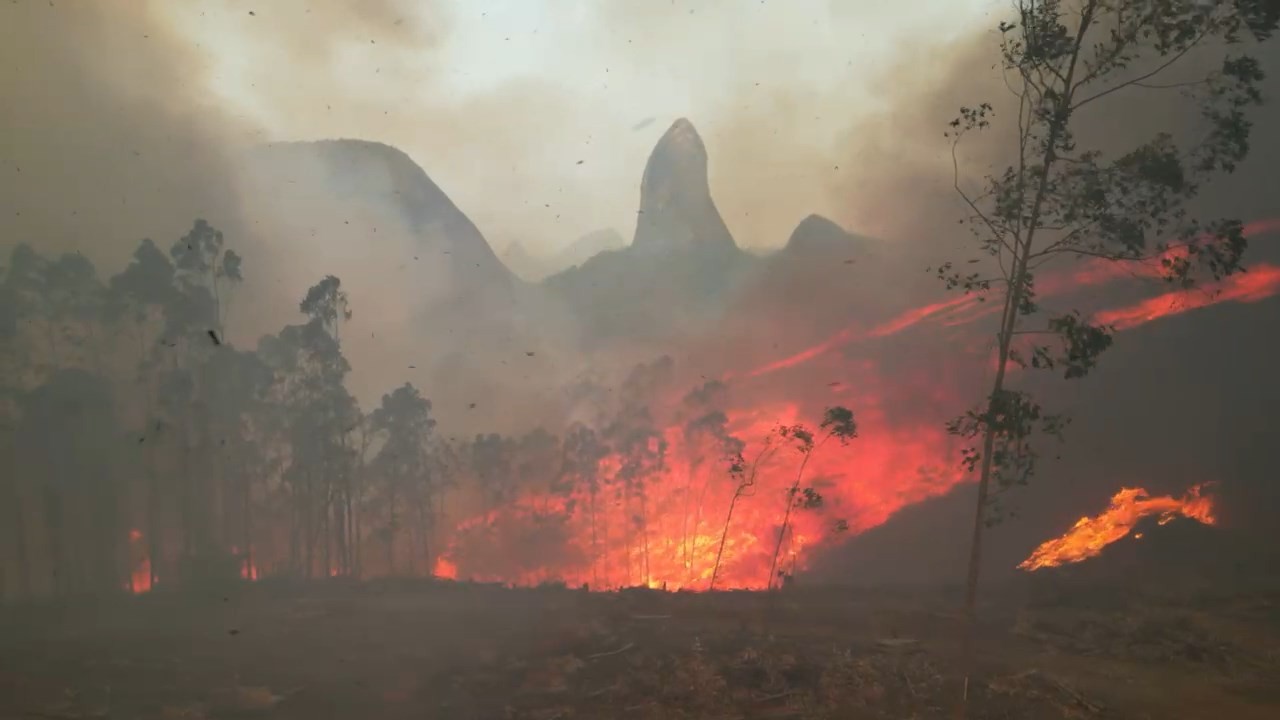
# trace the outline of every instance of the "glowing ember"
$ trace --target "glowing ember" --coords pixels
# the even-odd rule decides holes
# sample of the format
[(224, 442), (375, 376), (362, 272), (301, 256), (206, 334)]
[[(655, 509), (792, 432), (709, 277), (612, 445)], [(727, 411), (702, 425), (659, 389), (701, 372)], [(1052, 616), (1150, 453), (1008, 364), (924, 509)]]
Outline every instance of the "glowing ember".
[(252, 548), (247, 552), (242, 553), (238, 546), (232, 546), (231, 550), (231, 554), (239, 559), (239, 573), (242, 580), (255, 581), (259, 579), (259, 572), (254, 561), (253, 556)]
[(135, 594), (140, 594), (148, 592), (152, 589), (152, 581), (151, 564), (146, 548), (143, 544), (143, 533), (137, 529), (131, 529), (128, 534), (129, 540), (129, 552), (132, 567), (129, 583), (126, 589)]
[[(1193, 486), (1181, 499), (1170, 496), (1151, 497), (1142, 488), (1124, 488), (1112, 497), (1109, 507), (1100, 515), (1080, 518), (1064, 535), (1041, 544), (1018, 568), (1029, 571), (1079, 562), (1099, 555), (1105, 547), (1129, 535), (1136, 524), (1144, 518), (1155, 515), (1162, 526), (1179, 516), (1193, 519), (1208, 525), (1216, 523), (1213, 500), (1202, 493), (1206, 485)], [(1137, 533), (1132, 536), (1139, 540), (1143, 534)]]

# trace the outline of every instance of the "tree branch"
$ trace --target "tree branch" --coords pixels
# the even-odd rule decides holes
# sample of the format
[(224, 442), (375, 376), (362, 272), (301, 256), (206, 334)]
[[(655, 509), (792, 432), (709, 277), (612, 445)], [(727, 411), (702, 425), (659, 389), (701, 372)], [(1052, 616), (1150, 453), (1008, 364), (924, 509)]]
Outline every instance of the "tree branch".
[[(1206, 26), (1197, 37), (1163, 63), (1152, 70), (1137, 77), (1106, 89), (1087, 97), (1070, 107), (1071, 113), (1096, 100), (1123, 89), (1137, 85), (1161, 73), (1183, 57), (1200, 43), (1207, 36), (1210, 26)], [(1081, 81), (1076, 87), (1082, 86), (1085, 81)]]

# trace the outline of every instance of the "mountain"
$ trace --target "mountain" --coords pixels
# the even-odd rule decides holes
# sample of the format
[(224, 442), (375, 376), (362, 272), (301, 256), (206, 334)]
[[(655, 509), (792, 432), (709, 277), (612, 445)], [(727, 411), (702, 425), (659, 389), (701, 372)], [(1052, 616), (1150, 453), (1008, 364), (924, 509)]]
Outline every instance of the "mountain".
[(501, 262), (516, 276), (526, 281), (537, 282), (549, 274), (547, 258), (540, 256), (536, 256), (528, 251), (523, 244), (518, 241), (512, 241), (500, 255)]
[(519, 241), (510, 243), (501, 255), (501, 259), (508, 269), (520, 278), (530, 282), (538, 282), (551, 275), (581, 264), (587, 260), (603, 252), (620, 249), (626, 246), (626, 242), (618, 232), (611, 228), (594, 231), (579, 238), (557, 252), (545, 255), (531, 252)]
[(802, 220), (793, 231), (782, 252), (793, 256), (797, 255), (862, 254), (870, 249), (871, 243), (868, 239), (851, 234), (830, 219), (816, 214), (811, 214)]
[(641, 185), (641, 200), (633, 246), (638, 251), (705, 249), (731, 254), (737, 247), (711, 196), (708, 175), (708, 156), (705, 144), (690, 121), (681, 117), (674, 122), (657, 143), (646, 164)]
[(644, 345), (694, 333), (719, 320), (725, 298), (759, 259), (738, 249), (712, 199), (708, 181), (706, 148), (693, 125), (687, 119), (679, 119), (665, 132), (652, 151), (642, 176), (640, 205), (634, 239), (627, 247), (600, 252), (579, 265), (549, 277), (543, 284), (577, 316), (584, 345), (590, 347), (621, 339)]
[[(380, 211), (386, 212), (406, 230), (414, 250), (430, 254), (430, 264), (450, 269), (455, 291), (466, 292), (477, 286), (509, 288), (518, 281), (502, 263), (474, 224), (409, 156), (397, 148), (378, 142), (350, 139), (278, 143), (266, 146), (256, 159), (259, 171), (277, 180), (275, 190), (282, 193), (296, 192), (306, 195), (315, 203), (358, 205), (375, 215)], [(393, 228), (384, 225), (384, 232)]]
[(614, 228), (604, 228), (587, 234), (577, 239), (554, 255), (549, 264), (553, 268), (552, 272), (559, 272), (578, 265), (601, 253), (626, 247), (626, 241)]
[[(472, 221), (410, 157), (392, 146), (358, 139), (275, 144), (255, 149), (245, 161), (245, 211), (260, 238), (246, 251), (247, 280), (275, 293), (261, 306), (280, 309), (282, 316), (270, 318), (268, 328), (298, 321), (297, 302), (309, 286), (329, 273), (338, 276), (351, 299), (354, 315), (344, 332), (369, 340), (349, 345), (353, 392), (374, 400), (387, 390), (387, 372), (430, 388), (432, 399), (442, 411), (464, 418), (482, 418), (469, 406), (496, 407), (498, 396), (509, 406), (534, 407), (538, 383), (557, 384), (558, 353), (572, 353), (564, 339), (574, 337), (572, 318), (539, 287), (522, 281), (508, 270)], [(484, 415), (485, 427), (496, 427), (505, 416)]]
[[(901, 273), (885, 247), (875, 240), (852, 234), (830, 219), (810, 214), (795, 227), (784, 247), (757, 259), (726, 300), (727, 310), (718, 330), (736, 346), (769, 353), (772, 345), (804, 347), (817, 338), (826, 337), (882, 311), (893, 315), (894, 294), (888, 284), (924, 273)], [(762, 327), (770, 328), (770, 344), (766, 346), (756, 340)], [(766, 358), (742, 357), (745, 362), (762, 361)]]

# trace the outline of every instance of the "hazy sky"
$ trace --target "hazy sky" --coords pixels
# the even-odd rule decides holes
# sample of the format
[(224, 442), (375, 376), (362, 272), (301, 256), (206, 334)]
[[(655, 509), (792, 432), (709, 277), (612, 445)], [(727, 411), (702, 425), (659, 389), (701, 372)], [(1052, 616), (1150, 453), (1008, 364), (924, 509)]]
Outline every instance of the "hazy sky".
[[(884, 104), (875, 83), (919, 48), (942, 46), (980, 23), (992, 23), (987, 11), (1003, 5), (992, 0), (682, 0), (448, 0), (437, 2), (324, 3), (301, 0), (196, 0), (160, 5), (205, 61), (214, 101), (258, 124), (271, 139), (358, 137), (389, 142), (409, 152), (481, 228), (498, 250), (514, 239), (548, 251), (598, 227), (611, 226), (631, 236), (643, 162), (656, 139), (675, 117), (688, 116), (705, 136), (712, 157), (712, 190), (740, 245), (780, 245), (803, 215), (817, 211), (857, 225), (814, 177), (850, 160), (833, 157), (832, 147)], [(767, 200), (768, 215), (750, 214)]]

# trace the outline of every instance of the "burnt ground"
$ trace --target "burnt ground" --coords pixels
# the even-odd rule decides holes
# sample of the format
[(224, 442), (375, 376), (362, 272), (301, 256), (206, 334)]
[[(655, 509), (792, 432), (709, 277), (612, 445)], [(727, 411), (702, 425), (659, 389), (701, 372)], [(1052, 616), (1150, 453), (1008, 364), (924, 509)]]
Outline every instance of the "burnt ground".
[[(780, 593), (669, 594), (645, 591), (599, 594), (556, 588), (516, 590), (485, 586), (394, 583), (292, 587), (262, 583), (229, 589), (0, 610), (0, 718), (416, 718), (546, 720), (625, 718), (947, 718), (959, 687), (952, 660), (958, 625), (953, 594), (941, 591), (792, 588)], [(987, 592), (1001, 599), (982, 608), (979, 678), (970, 685), (973, 718), (1280, 718), (1280, 592), (1172, 594), (1020, 587)]]

